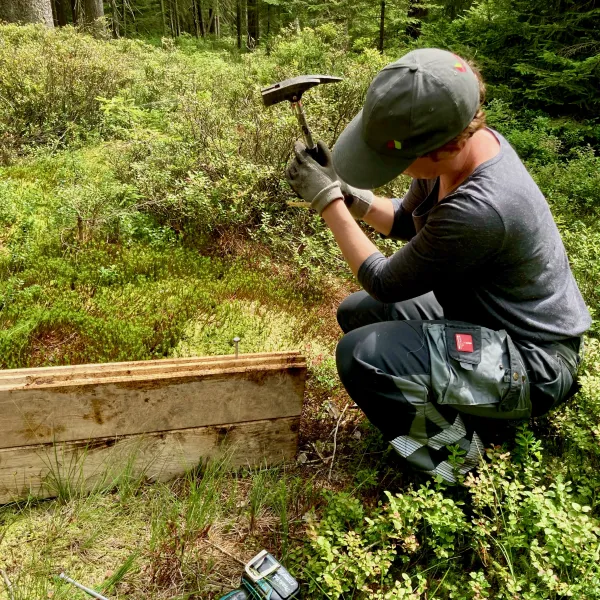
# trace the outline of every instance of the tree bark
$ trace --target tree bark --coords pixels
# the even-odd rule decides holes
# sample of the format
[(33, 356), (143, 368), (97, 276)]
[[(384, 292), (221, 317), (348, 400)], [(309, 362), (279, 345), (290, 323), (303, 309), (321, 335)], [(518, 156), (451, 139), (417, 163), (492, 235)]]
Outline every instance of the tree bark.
[(169, 23), (171, 34), (172, 37), (176, 37), (176, 33), (173, 14), (172, 1), (174, 0), (169, 0)]
[(248, 47), (253, 48), (259, 44), (259, 27), (258, 0), (248, 0), (247, 3), (248, 35)]
[(241, 50), (242, 30), (242, 25), (241, 4), (241, 0), (236, 0), (236, 22), (237, 44), (237, 48)]
[(203, 17), (203, 11), (202, 4), (201, 0), (195, 0), (197, 7), (198, 20), (200, 32), (203, 38), (206, 34), (206, 30)]
[(379, 52), (383, 54), (384, 47), (385, 25), (385, 14), (386, 4), (385, 0), (382, 0), (381, 3), (380, 20), (379, 43)]
[(111, 10), (111, 16), (113, 37), (119, 38), (121, 33), (120, 30), (120, 20), (116, 0), (110, 0)]
[(270, 32), (271, 23), (270, 14), (270, 4), (268, 4), (267, 7), (267, 29), (266, 34), (268, 39), (269, 38)]
[(174, 0), (175, 22), (176, 33), (175, 34), (176, 36), (180, 36), (181, 34), (180, 18), (179, 11), (178, 1)]
[(214, 12), (214, 32), (217, 38), (220, 37), (220, 10), (219, 1), (217, 0), (213, 0)]
[(54, 28), (54, 23), (51, 0), (0, 0), (0, 20), (17, 23), (42, 23), (50, 28)]
[(100, 31), (104, 31), (105, 25), (103, 20), (104, 16), (104, 8), (102, 0), (76, 0), (72, 0), (72, 4), (75, 16), (75, 22), (79, 25), (83, 25)]
[(67, 13), (67, 5), (66, 0), (55, 0), (55, 7), (56, 11), (57, 23), (60, 26), (66, 26), (68, 22)]
[(200, 38), (200, 32), (198, 16), (197, 5), (196, 0), (192, 0), (191, 6), (192, 16), (192, 21), (193, 31), (191, 32), (196, 38)]
[(58, 26), (58, 21), (56, 9), (56, 4), (55, 0), (51, 0), (51, 7), (53, 18), (53, 26), (56, 27)]
[(165, 9), (164, 0), (160, 0), (161, 15), (162, 19), (163, 27), (163, 36), (167, 36), (167, 29), (166, 14)]
[(98, 19), (104, 18), (104, 9), (102, 0), (83, 0), (82, 4), (83, 8), (83, 19), (86, 24), (90, 24), (94, 23)]

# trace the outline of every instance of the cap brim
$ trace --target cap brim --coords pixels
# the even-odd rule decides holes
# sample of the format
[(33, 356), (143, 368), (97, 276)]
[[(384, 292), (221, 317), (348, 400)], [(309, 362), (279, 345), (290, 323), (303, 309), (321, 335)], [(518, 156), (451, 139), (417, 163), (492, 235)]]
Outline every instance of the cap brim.
[(362, 109), (344, 130), (333, 147), (333, 161), (335, 169), (340, 178), (350, 185), (362, 189), (373, 189), (386, 184), (399, 175), (415, 161), (417, 157), (411, 158), (403, 158), (381, 154), (375, 151), (364, 142), (362, 135)]

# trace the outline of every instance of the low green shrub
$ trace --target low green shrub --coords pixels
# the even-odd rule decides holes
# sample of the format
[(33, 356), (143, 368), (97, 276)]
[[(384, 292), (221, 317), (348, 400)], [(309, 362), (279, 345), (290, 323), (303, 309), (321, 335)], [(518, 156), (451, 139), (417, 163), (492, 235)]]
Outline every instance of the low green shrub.
[(576, 149), (569, 160), (563, 163), (553, 163), (537, 165), (532, 169), (533, 176), (545, 195), (558, 218), (564, 223), (572, 227), (573, 220), (584, 218), (588, 221), (597, 217), (600, 212), (600, 158), (591, 147)]
[(118, 45), (94, 39), (68, 27), (55, 32), (40, 26), (24, 27), (13, 25), (5, 25), (0, 28), (0, 95), (4, 100), (0, 106), (0, 134), (6, 146), (3, 153), (6, 161), (10, 146), (17, 151), (22, 144), (58, 143), (65, 138), (74, 139), (97, 126), (102, 118), (98, 96), (110, 97), (126, 87), (131, 87), (135, 76), (134, 54), (122, 51)]
[(451, 599), (479, 600), (484, 598), (542, 600), (570, 597), (600, 598), (600, 567), (598, 561), (600, 521), (572, 483), (554, 475), (542, 459), (542, 445), (527, 429), (521, 428), (512, 454), (500, 448), (488, 450), (488, 462), (466, 480), (464, 489), (453, 494), (442, 484), (428, 484), (399, 493), (386, 493), (387, 500), (372, 509), (345, 493), (330, 494), (323, 518), (313, 527), (309, 547), (295, 557), (307, 581), (311, 598)]
[[(385, 492), (385, 500), (374, 506), (366, 495), (361, 499), (347, 492), (325, 492), (325, 507), (321, 520), (309, 526), (309, 544), (293, 556), (307, 583), (311, 598), (368, 598), (426, 600), (473, 600), (492, 599), (560, 600), (564, 598), (600, 598), (600, 563), (597, 558), (600, 546), (600, 483), (597, 476), (600, 454), (598, 447), (600, 408), (600, 345), (596, 339), (589, 339), (581, 376), (582, 391), (571, 401), (535, 424), (537, 434), (525, 426), (520, 426), (511, 445), (490, 447), (478, 471), (468, 475), (462, 486), (449, 487), (441, 482), (414, 483), (401, 491)], [(386, 467), (380, 459), (370, 477), (377, 481)]]

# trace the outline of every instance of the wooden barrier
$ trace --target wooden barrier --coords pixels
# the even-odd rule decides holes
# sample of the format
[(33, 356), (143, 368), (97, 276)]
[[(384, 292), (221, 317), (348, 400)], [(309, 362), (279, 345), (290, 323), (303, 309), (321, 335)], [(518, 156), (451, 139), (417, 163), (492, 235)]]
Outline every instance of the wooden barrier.
[(208, 357), (0, 371), (0, 504), (28, 496), (51, 497), (66, 485), (89, 490), (118, 480), (125, 468), (130, 476), (144, 475), (151, 480), (167, 480), (195, 466), (204, 459), (226, 452), (233, 466), (265, 464), (292, 458), (295, 454), (306, 372), (306, 362), (297, 352)]

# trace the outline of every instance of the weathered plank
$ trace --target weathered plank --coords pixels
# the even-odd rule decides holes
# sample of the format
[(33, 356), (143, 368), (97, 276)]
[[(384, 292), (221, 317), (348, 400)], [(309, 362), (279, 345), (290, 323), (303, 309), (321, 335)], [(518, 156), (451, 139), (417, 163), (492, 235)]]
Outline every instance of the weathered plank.
[(56, 367), (50, 376), (45, 369), (23, 370), (0, 381), (0, 448), (118, 436), (298, 416), (301, 411), (306, 369), (305, 360), (295, 353), (242, 356), (238, 360), (230, 356), (188, 360), (154, 361), (99, 365), (94, 377), (81, 367)]
[(0, 449), (0, 505), (32, 495), (41, 498), (57, 496), (58, 486), (69, 486), (81, 493), (95, 489), (112, 487), (124, 474), (135, 477), (143, 475), (150, 480), (166, 481), (196, 466), (203, 460), (225, 454), (231, 466), (256, 466), (266, 463), (271, 464), (293, 458), (296, 452), (299, 416), (241, 423), (224, 426), (212, 426), (121, 437), (113, 437), (83, 441)]
[(259, 365), (305, 365), (305, 359), (296, 352), (280, 352), (276, 353), (244, 354), (236, 358), (232, 355), (152, 360), (65, 366), (2, 370), (0, 372), (0, 389), (19, 386), (36, 386), (58, 381), (66, 381), (124, 376), (144, 373), (149, 374), (182, 370), (192, 371), (199, 367), (207, 369), (211, 368), (238, 368)]

